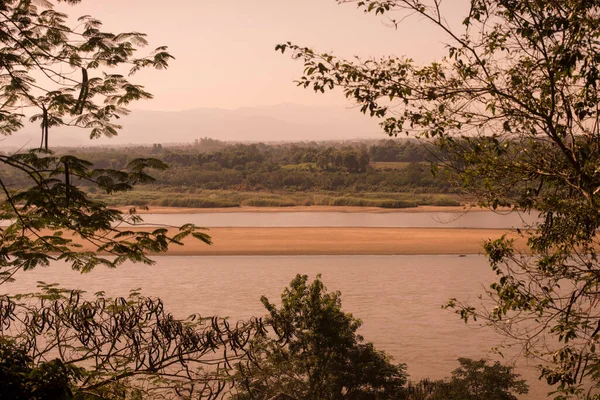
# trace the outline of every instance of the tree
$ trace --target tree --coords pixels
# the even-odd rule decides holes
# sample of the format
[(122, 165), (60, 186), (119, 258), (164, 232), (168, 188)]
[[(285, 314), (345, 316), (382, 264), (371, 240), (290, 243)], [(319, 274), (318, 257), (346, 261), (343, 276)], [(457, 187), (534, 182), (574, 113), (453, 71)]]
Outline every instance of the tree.
[(81, 292), (61, 289), (53, 285), (42, 285), (40, 293), (0, 298), (0, 324), (2, 336), (0, 343), (0, 398), (45, 399), (113, 399), (148, 398), (217, 399), (227, 387), (229, 363), (245, 361), (250, 339), (263, 330), (261, 321), (254, 319), (244, 323), (232, 324), (218, 317), (204, 318), (196, 314), (180, 321), (165, 311), (162, 300), (144, 296), (133, 290), (128, 298), (110, 298), (99, 292), (90, 298)]
[[(106, 72), (110, 68), (124, 69), (131, 76), (143, 68), (165, 69), (171, 56), (164, 47), (159, 47), (147, 57), (136, 57), (136, 52), (147, 43), (143, 33), (133, 32), (115, 34), (101, 30), (101, 22), (89, 16), (80, 17), (71, 28), (66, 14), (56, 11), (52, 2), (20, 1), (1, 1), (0, 9), (0, 135), (14, 134), (22, 127), (26, 115), (33, 115), (30, 121), (40, 121), (41, 140), (39, 149), (17, 153), (0, 155), (0, 163), (29, 184), (15, 186), (10, 177), (0, 177), (0, 220), (15, 220), (11, 225), (0, 230), (0, 282), (10, 279), (16, 271), (47, 264), (54, 259), (65, 260), (77, 269), (86, 271), (101, 263), (113, 267), (127, 260), (150, 263), (146, 253), (165, 251), (169, 244), (179, 244), (181, 239), (190, 234), (208, 243), (211, 239), (191, 225), (184, 225), (175, 236), (162, 229), (146, 232), (116, 229), (140, 221), (133, 209), (129, 214), (107, 209), (103, 203), (91, 200), (76, 185), (84, 180), (107, 193), (130, 190), (135, 184), (153, 181), (145, 170), (149, 168), (164, 169), (167, 165), (157, 160), (147, 158), (132, 160), (123, 170), (97, 169), (85, 160), (69, 155), (56, 156), (50, 149), (49, 130), (58, 126), (74, 126), (88, 131), (91, 138), (116, 135), (119, 127), (114, 121), (129, 112), (125, 107), (134, 101), (153, 97), (142, 86), (130, 83), (124, 75)], [(76, 244), (65, 230), (114, 257), (104, 257), (95, 252), (76, 252)], [(79, 0), (57, 0), (58, 3), (77, 4)]]
[(10, 340), (0, 339), (0, 381), (3, 385), (0, 389), (0, 398), (19, 400), (32, 400), (71, 399), (73, 395), (70, 389), (70, 381), (78, 376), (78, 369), (71, 366), (65, 365), (58, 359), (40, 364), (33, 368), (31, 360), (26, 351)]
[[(166, 227), (147, 231), (128, 229), (129, 225), (141, 222), (134, 208), (127, 213), (107, 208), (106, 204), (90, 199), (80, 187), (83, 183), (105, 193), (131, 190), (135, 184), (153, 181), (146, 169), (166, 169), (164, 162), (149, 158), (134, 159), (121, 169), (96, 168), (88, 161), (68, 154), (57, 156), (50, 147), (50, 129), (60, 126), (80, 127), (93, 138), (116, 135), (119, 127), (114, 121), (128, 112), (126, 106), (136, 100), (151, 98), (151, 94), (127, 78), (144, 68), (165, 69), (172, 58), (165, 47), (159, 47), (148, 56), (138, 57), (137, 52), (147, 43), (144, 34), (136, 32), (112, 33), (103, 31), (101, 22), (90, 16), (83, 16), (74, 21), (55, 9), (55, 4), (76, 5), (81, 0), (5, 0), (0, 3), (0, 135), (16, 134), (28, 116), (32, 122), (40, 121), (41, 137), (39, 149), (0, 154), (0, 165), (10, 173), (0, 175), (0, 221), (10, 221), (9, 225), (0, 227), (0, 284), (12, 280), (17, 272), (47, 265), (56, 260), (67, 262), (75, 269), (86, 273), (98, 265), (115, 267), (126, 261), (152, 263), (148, 253), (163, 252), (189, 235), (210, 244), (210, 237), (189, 223), (172, 233)], [(110, 299), (100, 293), (84, 300), (81, 293), (45, 286), (41, 293), (15, 296), (0, 296), (0, 350), (1, 398), (95, 398), (111, 399), (138, 398), (143, 395), (188, 398), (216, 398), (224, 388), (223, 363), (243, 357), (248, 339), (261, 330), (260, 323), (252, 322), (233, 327), (228, 321), (195, 317), (179, 321), (163, 310), (162, 301), (133, 293), (131, 298)], [(217, 355), (217, 349), (229, 350), (229, 355)], [(81, 250), (81, 241), (90, 245), (90, 250)]]
[(524, 380), (518, 379), (519, 375), (514, 373), (512, 367), (495, 362), (490, 366), (485, 359), (475, 360), (460, 357), (459, 361), (460, 367), (453, 371), (450, 379), (435, 381), (425, 379), (414, 385), (409, 385), (407, 398), (413, 400), (517, 400), (516, 394), (528, 394), (528, 386)]
[(450, 303), (466, 319), (477, 318), (521, 343), (527, 355), (541, 358), (542, 376), (551, 384), (557, 383), (565, 396), (582, 393), (600, 382), (600, 359), (597, 346), (600, 330), (598, 238), (600, 177), (600, 111), (598, 86), (600, 78), (600, 2), (595, 0), (471, 0), (460, 31), (454, 30), (445, 20), (441, 0), (338, 0), (339, 3), (352, 3), (365, 12), (388, 16), (391, 24), (401, 24), (404, 18), (415, 15), (432, 24), (447, 38), (447, 56), (428, 65), (417, 65), (409, 58), (389, 57), (351, 61), (291, 43), (280, 44), (276, 48), (303, 62), (305, 70), (297, 85), (320, 92), (338, 87), (367, 113), (382, 120), (381, 126), (388, 135), (412, 134), (435, 143), (441, 167), (436, 171), (447, 175), (460, 191), (472, 197), (480, 205), (494, 209), (501, 206), (515, 211), (539, 213), (540, 223), (519, 232), (530, 248), (520, 255), (507, 238), (487, 243), (484, 249), (499, 280), (487, 291), (495, 306), (482, 308), (454, 301)]
[(319, 276), (311, 283), (306, 275), (298, 275), (282, 293), (280, 309), (263, 296), (261, 300), (268, 312), (264, 322), (272, 329), (269, 335), (258, 336), (253, 340), (252, 363), (238, 365), (234, 399), (265, 399), (280, 393), (301, 399), (390, 399), (399, 398), (406, 380), (405, 366), (392, 364), (389, 357), (384, 352), (376, 350), (372, 343), (364, 342), (364, 338), (356, 333), (362, 322), (342, 310), (340, 292), (328, 293)]

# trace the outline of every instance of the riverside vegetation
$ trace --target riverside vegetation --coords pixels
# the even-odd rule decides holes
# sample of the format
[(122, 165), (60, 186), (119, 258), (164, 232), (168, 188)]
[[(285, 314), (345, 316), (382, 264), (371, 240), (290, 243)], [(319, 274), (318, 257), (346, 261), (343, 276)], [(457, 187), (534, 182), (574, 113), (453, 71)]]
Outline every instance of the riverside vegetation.
[[(188, 145), (161, 145), (118, 148), (57, 149), (57, 154), (72, 154), (92, 162), (94, 168), (122, 170), (133, 158), (154, 157), (169, 165), (169, 170), (155, 172), (153, 184), (139, 185), (133, 190), (109, 195), (103, 194), (86, 181), (76, 182), (94, 198), (114, 206), (124, 205), (147, 206), (202, 207), (208, 208), (249, 206), (264, 207), (281, 207), (302, 205), (351, 206), (367, 206), (387, 208), (406, 208), (420, 205), (451, 206), (460, 205), (460, 200), (448, 182), (441, 177), (432, 175), (430, 163), (431, 155), (425, 147), (414, 141), (406, 140), (389, 140), (340, 143), (320, 143), (254, 144), (228, 143), (204, 137)], [(5, 167), (0, 167), (8, 184), (18, 186), (27, 183), (24, 174)]]

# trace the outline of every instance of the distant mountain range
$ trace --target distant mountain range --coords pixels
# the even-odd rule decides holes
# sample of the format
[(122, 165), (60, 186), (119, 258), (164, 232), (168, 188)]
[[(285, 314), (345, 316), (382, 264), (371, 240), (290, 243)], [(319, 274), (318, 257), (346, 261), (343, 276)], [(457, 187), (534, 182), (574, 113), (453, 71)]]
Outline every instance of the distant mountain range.
[[(269, 141), (334, 140), (349, 140), (359, 138), (385, 138), (376, 120), (362, 114), (358, 109), (339, 106), (317, 107), (284, 103), (274, 106), (238, 108), (233, 110), (214, 108), (199, 108), (175, 112), (151, 111), (137, 110), (117, 122), (123, 126), (118, 136), (110, 139), (106, 138), (90, 141), (84, 130), (71, 128), (58, 128), (50, 131), (50, 146), (73, 146), (143, 144), (162, 143), (188, 143), (203, 137), (229, 141)], [(0, 139), (0, 148), (17, 147), (37, 147), (40, 138), (39, 127), (29, 123), (25, 128), (11, 137)]]

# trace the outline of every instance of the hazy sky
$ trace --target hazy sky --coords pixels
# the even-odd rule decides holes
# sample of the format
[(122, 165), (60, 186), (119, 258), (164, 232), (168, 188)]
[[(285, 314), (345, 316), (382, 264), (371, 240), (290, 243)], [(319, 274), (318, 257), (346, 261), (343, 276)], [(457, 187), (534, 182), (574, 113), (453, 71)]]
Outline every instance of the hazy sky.
[[(140, 31), (148, 34), (152, 47), (165, 44), (176, 58), (167, 71), (144, 71), (135, 79), (155, 95), (155, 100), (135, 104), (134, 109), (180, 110), (198, 107), (213, 107), (232, 108), (289, 102), (310, 105), (333, 105), (348, 104), (340, 93), (321, 95), (296, 87), (293, 81), (302, 74), (302, 63), (273, 50), (276, 44), (290, 41), (322, 51), (332, 51), (344, 57), (360, 56), (407, 55), (418, 61), (430, 61), (444, 54), (443, 36), (430, 24), (418, 17), (408, 18), (397, 31), (385, 25), (386, 18), (362, 13), (352, 4), (339, 5), (332, 0), (172, 0), (89, 0), (67, 10), (73, 16), (89, 14), (103, 21), (106, 29), (113, 32)], [(457, 26), (464, 17), (468, 0), (446, 0), (444, 6), (450, 23)]]

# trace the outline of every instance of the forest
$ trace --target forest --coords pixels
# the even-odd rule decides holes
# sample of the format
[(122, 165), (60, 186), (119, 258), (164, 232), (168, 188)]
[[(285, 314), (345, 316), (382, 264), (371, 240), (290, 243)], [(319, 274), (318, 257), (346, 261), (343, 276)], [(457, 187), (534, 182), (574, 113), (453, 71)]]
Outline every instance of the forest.
[[(148, 146), (114, 147), (57, 148), (57, 154), (69, 154), (91, 161), (95, 169), (123, 170), (133, 159), (145, 157), (155, 158), (167, 164), (169, 169), (152, 171), (154, 182), (137, 186), (133, 191), (107, 196), (97, 192), (90, 182), (79, 180), (80, 187), (87, 188), (91, 195), (112, 205), (212, 207), (320, 205), (345, 206), (374, 206), (386, 208), (402, 208), (423, 205), (459, 205), (461, 199), (456, 195), (448, 181), (432, 173), (430, 162), (433, 149), (409, 139), (359, 141), (355, 142), (243, 143), (232, 143), (209, 138), (200, 138), (189, 144), (174, 145), (156, 143)], [(22, 172), (0, 165), (9, 187), (19, 187), (25, 184), (26, 178)]]

